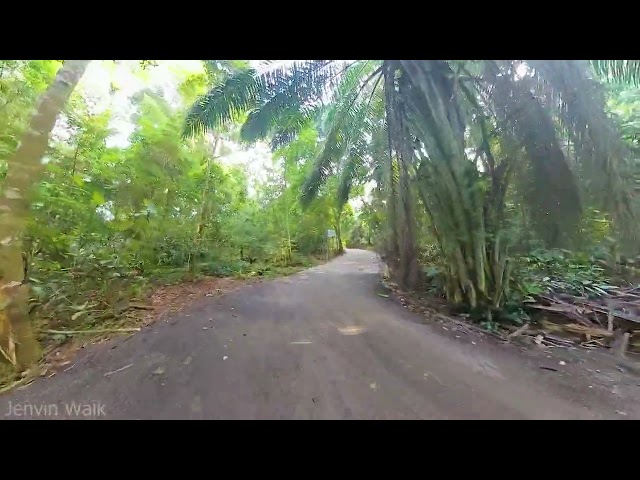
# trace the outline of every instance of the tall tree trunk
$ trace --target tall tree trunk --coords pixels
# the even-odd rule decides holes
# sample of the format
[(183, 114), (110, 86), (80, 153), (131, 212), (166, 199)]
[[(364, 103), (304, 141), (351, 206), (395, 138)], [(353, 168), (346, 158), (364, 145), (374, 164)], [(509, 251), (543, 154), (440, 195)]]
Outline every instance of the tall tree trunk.
[(8, 170), (4, 185), (4, 190), (0, 198), (0, 348), (5, 358), (18, 367), (26, 366), (36, 360), (39, 354), (39, 347), (33, 335), (28, 312), (28, 286), (22, 284), (24, 276), (23, 250), (20, 235), (28, 214), (30, 204), (28, 196), (30, 188), (37, 184), (43, 169), (41, 161), (47, 150), (50, 134), (54, 127), (58, 116), (87, 68), (90, 60), (67, 60), (58, 71), (53, 83), (42, 96), (36, 111), (13, 156), (8, 162)]
[(400, 183), (399, 181), (400, 193), (399, 198), (401, 210), (400, 223), (399, 229), (400, 233), (400, 271), (403, 286), (410, 289), (416, 289), (419, 277), (419, 268), (417, 258), (417, 252), (415, 240), (415, 220), (412, 207), (413, 199), (411, 194), (409, 174), (406, 156), (404, 151), (399, 157), (400, 175)]
[[(392, 275), (396, 271), (399, 260), (399, 247), (397, 225), (397, 217), (398, 179), (396, 173), (396, 163), (393, 157), (393, 149), (392, 126), (389, 121), (391, 117), (389, 102), (385, 100), (388, 140), (388, 158), (386, 163), (387, 169), (387, 175), (388, 194), (386, 202), (389, 230), (386, 243), (386, 253), (387, 257), (386, 262)], [(395, 87), (394, 82), (395, 69), (390, 61), (386, 61), (383, 68), (384, 76), (384, 93), (392, 91)]]
[(283, 158), (283, 176), (284, 188), (285, 214), (285, 222), (287, 238), (287, 252), (288, 256), (287, 263), (290, 263), (292, 259), (292, 252), (291, 239), (289, 219), (289, 211), (290, 207), (289, 200), (287, 178), (287, 163), (286, 158)]
[(405, 288), (413, 289), (417, 286), (419, 273), (415, 240), (415, 221), (412, 206), (413, 201), (411, 197), (409, 173), (409, 166), (413, 158), (409, 131), (403, 120), (404, 115), (403, 106), (396, 92), (395, 72), (399, 65), (389, 64), (385, 74), (385, 102), (387, 121), (387, 127), (389, 132), (390, 154), (395, 150), (398, 172), (397, 195), (399, 215), (397, 211), (396, 238), (398, 253), (398, 283)]
[(413, 159), (412, 150), (408, 128), (403, 123), (404, 112), (400, 110), (404, 107), (397, 102), (394, 108), (398, 133), (398, 147), (397, 152), (399, 167), (399, 196), (401, 212), (399, 229), (400, 233), (400, 257), (402, 281), (406, 288), (416, 289), (419, 278), (419, 269), (415, 236), (415, 219), (413, 209), (414, 200), (411, 191), (409, 169)]

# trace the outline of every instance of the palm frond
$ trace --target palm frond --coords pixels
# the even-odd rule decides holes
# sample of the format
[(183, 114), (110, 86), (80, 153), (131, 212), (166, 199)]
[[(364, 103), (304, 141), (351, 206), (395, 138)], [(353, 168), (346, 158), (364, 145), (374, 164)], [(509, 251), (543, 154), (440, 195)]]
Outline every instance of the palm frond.
[(253, 142), (267, 137), (277, 125), (288, 124), (291, 130), (296, 123), (289, 120), (304, 114), (303, 110), (312, 108), (320, 104), (323, 95), (329, 87), (335, 71), (332, 61), (319, 60), (297, 63), (277, 69), (268, 71), (260, 77), (265, 87), (260, 103), (251, 111), (240, 132), (241, 138), (247, 142)]
[(381, 74), (373, 85), (372, 90), (366, 105), (361, 114), (362, 125), (352, 125), (352, 128), (358, 129), (359, 135), (354, 136), (348, 153), (340, 167), (340, 179), (338, 189), (338, 205), (341, 209), (349, 199), (352, 187), (357, 180), (361, 181), (367, 178), (369, 163), (373, 159), (373, 170), (380, 165), (380, 159), (384, 154), (384, 147), (377, 161), (367, 153), (372, 147), (376, 147), (374, 138), (382, 133), (386, 135), (386, 123), (384, 119), (384, 100), (377, 87), (384, 76)]
[(287, 145), (296, 139), (302, 130), (303, 130), (314, 122), (320, 114), (322, 107), (317, 107), (313, 106), (304, 108), (300, 111), (286, 119), (286, 123), (282, 125), (276, 123), (275, 129), (271, 134), (271, 140), (270, 144), (272, 151)]
[(356, 178), (363, 176), (367, 160), (367, 155), (366, 153), (367, 145), (366, 141), (363, 137), (359, 142), (351, 147), (349, 154), (345, 159), (340, 169), (340, 178), (337, 193), (338, 206), (340, 209), (348, 202), (353, 185)]
[[(606, 113), (606, 99), (600, 85), (589, 77), (587, 63), (575, 60), (561, 61), (530, 61), (540, 79), (550, 87), (556, 102), (559, 106), (559, 116), (568, 132), (574, 147), (576, 159), (581, 173), (587, 182), (586, 192), (602, 207), (610, 211), (621, 226), (633, 223), (633, 212), (631, 199), (633, 187), (631, 181), (629, 159), (631, 155), (622, 141), (618, 127)], [(624, 75), (624, 65), (618, 73)]]
[[(291, 65), (281, 64), (267, 64), (259, 71), (252, 68), (241, 69), (229, 68), (229, 76), (221, 83), (199, 98), (190, 109), (185, 120), (184, 135), (189, 136), (222, 127), (239, 119), (249, 111), (249, 116), (243, 125), (240, 134), (243, 141), (253, 141), (266, 137), (272, 128), (288, 116), (293, 116), (305, 106), (317, 102), (333, 78), (334, 69), (331, 61), (308, 61)], [(220, 61), (206, 61), (205, 65), (210, 67), (220, 65)]]
[(581, 200), (575, 174), (571, 169), (558, 139), (553, 117), (541, 102), (539, 97), (532, 94), (536, 87), (532, 77), (526, 77), (516, 80), (512, 74), (504, 71), (494, 77), (495, 87), (493, 99), (504, 136), (516, 139), (522, 146), (527, 159), (526, 174), (521, 177), (524, 197), (529, 205), (534, 223), (539, 234), (549, 245), (558, 246), (575, 234), (582, 214)]
[(640, 86), (640, 60), (589, 60), (590, 64), (598, 77), (606, 82), (632, 85), (637, 87)]
[(255, 70), (249, 69), (238, 72), (229, 77), (221, 84), (215, 87), (196, 101), (186, 116), (183, 134), (185, 136), (193, 136), (209, 130), (214, 130), (224, 126), (236, 120), (244, 113), (257, 105), (264, 91), (264, 83), (261, 77), (257, 76)]
[[(329, 111), (327, 119), (329, 127), (326, 139), (310, 173), (302, 188), (302, 204), (307, 205), (316, 197), (319, 190), (330, 174), (333, 166), (339, 165), (342, 159), (349, 154), (349, 150), (357, 145), (361, 146), (368, 131), (367, 121), (370, 108), (369, 97), (363, 100), (362, 93), (366, 87), (375, 76), (379, 69), (374, 61), (369, 61), (347, 70), (337, 88), (335, 105)], [(345, 184), (341, 190), (343, 194), (350, 190), (350, 183), (345, 179)], [(353, 160), (360, 158), (357, 148), (353, 148)]]

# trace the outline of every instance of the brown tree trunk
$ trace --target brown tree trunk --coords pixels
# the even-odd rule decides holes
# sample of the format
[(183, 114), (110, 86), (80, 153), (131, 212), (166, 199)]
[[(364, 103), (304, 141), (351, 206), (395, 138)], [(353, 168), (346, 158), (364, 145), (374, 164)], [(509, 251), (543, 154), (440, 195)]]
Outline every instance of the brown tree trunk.
[(37, 342), (33, 335), (27, 308), (29, 294), (27, 285), (22, 285), (24, 275), (23, 250), (20, 235), (29, 211), (30, 203), (28, 198), (30, 188), (37, 184), (43, 169), (41, 161), (46, 152), (50, 134), (55, 125), (56, 120), (89, 64), (90, 60), (67, 60), (58, 71), (53, 83), (42, 96), (36, 111), (13, 156), (8, 162), (8, 170), (0, 200), (0, 350), (5, 358), (18, 367), (26, 366), (38, 358), (39, 350)]
[(398, 282), (403, 288), (414, 289), (418, 285), (419, 271), (415, 238), (415, 221), (413, 213), (409, 173), (409, 164), (412, 159), (412, 151), (408, 129), (403, 122), (403, 106), (396, 95), (395, 80), (395, 73), (396, 69), (393, 64), (389, 64), (385, 76), (385, 102), (387, 121), (387, 126), (389, 134), (390, 158), (394, 150), (398, 169), (397, 197), (398, 205), (394, 205), (394, 213), (396, 217), (394, 239), (396, 243), (398, 264)]
[(387, 96), (395, 87), (394, 82), (395, 68), (391, 61), (386, 61), (383, 68), (384, 76), (385, 105), (387, 122), (388, 144), (387, 178), (389, 193), (386, 200), (388, 228), (389, 230), (386, 242), (386, 262), (392, 275), (397, 271), (399, 260), (399, 248), (397, 224), (397, 214), (398, 184), (395, 172), (396, 163), (393, 158), (393, 134), (392, 130), (393, 126), (390, 122), (392, 114)]
[(400, 203), (402, 215), (400, 215), (400, 250), (401, 278), (404, 287), (412, 290), (417, 287), (419, 278), (419, 269), (415, 237), (415, 220), (412, 205), (413, 200), (411, 195), (409, 174), (405, 156), (403, 153), (399, 158), (400, 168)]

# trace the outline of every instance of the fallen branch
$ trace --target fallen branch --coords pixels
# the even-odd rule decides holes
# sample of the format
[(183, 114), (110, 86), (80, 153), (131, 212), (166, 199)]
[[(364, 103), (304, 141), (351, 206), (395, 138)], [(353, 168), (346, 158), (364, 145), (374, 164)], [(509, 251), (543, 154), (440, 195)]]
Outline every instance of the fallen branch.
[(0, 349), (0, 353), (11, 365), (15, 366), (16, 364), (15, 354), (14, 353), (13, 357), (8, 354), (10, 353), (5, 352), (5, 351), (1, 346)]
[(576, 343), (568, 340), (558, 339), (557, 337), (553, 337), (546, 335), (540, 340), (540, 344), (543, 345), (552, 347), (573, 348)]
[(108, 372), (104, 374), (105, 377), (109, 377), (111, 375), (127, 369), (134, 365), (133, 364), (129, 364), (125, 366), (120, 368), (113, 371)]
[(528, 330), (529, 326), (528, 322), (513, 332), (508, 335), (507, 338), (511, 339), (516, 337), (524, 333)]
[(625, 332), (622, 336), (617, 339), (612, 347), (614, 354), (618, 357), (624, 357), (626, 353), (629, 344), (630, 334), (631, 333)]
[(0, 389), (0, 395), (20, 386), (33, 382), (38, 375), (41, 371), (41, 366), (37, 366), (32, 368), (27, 371), (21, 379), (13, 382), (1, 388)]
[(640, 323), (640, 319), (611, 310), (606, 308), (602, 306), (587, 303), (583, 301), (577, 300), (579, 302), (583, 305), (588, 307), (597, 312), (608, 315), (610, 314), (614, 317), (635, 323)]
[(131, 308), (139, 309), (144, 310), (153, 310), (156, 309), (152, 306), (147, 305), (143, 304), (134, 303), (130, 303), (129, 306)]
[[(581, 312), (576, 311), (578, 307), (574, 305), (563, 302), (562, 303), (558, 302), (556, 305), (548, 306), (537, 304), (530, 304), (526, 307), (541, 310), (550, 311), (556, 313), (561, 314), (586, 326), (590, 327), (594, 325), (592, 321), (582, 316)], [(591, 313), (591, 311), (587, 311), (589, 312), (584, 313)]]
[(560, 343), (564, 344), (573, 346), (576, 342), (574, 340), (558, 337), (554, 335), (547, 333), (546, 332), (545, 337), (546, 339), (559, 343)]
[(612, 337), (613, 333), (603, 329), (581, 326), (583, 325), (571, 324), (563, 325), (561, 328), (568, 332), (580, 334), (589, 336), (602, 337)]
[(91, 334), (102, 333), (133, 332), (137, 332), (141, 330), (140, 328), (117, 328), (115, 329), (104, 329), (82, 330), (41, 330), (41, 333), (56, 335), (70, 335)]
[(22, 379), (21, 379), (9, 384), (4, 387), (0, 388), (0, 394), (6, 393), (7, 392), (17, 387), (27, 383), (34, 380), (34, 377), (26, 377)]

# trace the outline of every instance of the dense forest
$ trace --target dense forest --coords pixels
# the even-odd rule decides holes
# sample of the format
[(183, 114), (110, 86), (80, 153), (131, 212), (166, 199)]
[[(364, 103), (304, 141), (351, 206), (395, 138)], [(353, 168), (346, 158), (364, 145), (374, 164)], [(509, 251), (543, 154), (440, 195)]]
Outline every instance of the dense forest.
[(531, 305), (550, 293), (596, 299), (616, 290), (635, 288), (640, 261), (638, 209), (640, 106), (640, 64), (635, 61), (432, 60), (282, 61), (209, 60), (179, 66), (167, 61), (36, 61), (0, 61), (0, 364), (8, 372), (19, 372), (41, 357), (43, 343), (65, 340), (64, 331), (82, 331), (126, 324), (131, 309), (156, 285), (189, 281), (202, 276), (262, 277), (287, 273), (322, 261), (347, 247), (375, 249), (387, 263), (390, 279), (402, 289), (431, 295), (491, 329), (498, 324), (520, 325), (530, 320)]

